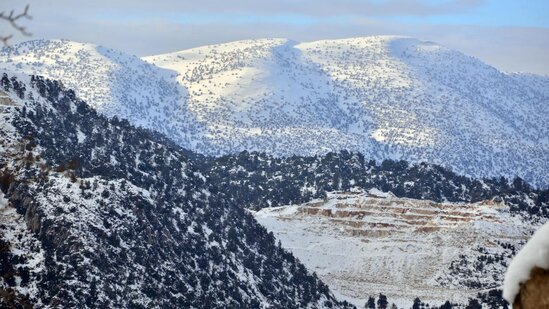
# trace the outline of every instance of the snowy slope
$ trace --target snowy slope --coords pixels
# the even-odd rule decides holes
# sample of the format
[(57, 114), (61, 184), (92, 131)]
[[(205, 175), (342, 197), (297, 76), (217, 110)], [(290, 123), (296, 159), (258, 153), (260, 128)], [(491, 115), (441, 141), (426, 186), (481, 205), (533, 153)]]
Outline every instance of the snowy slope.
[(149, 57), (144, 59), (159, 66), (179, 72), (178, 81), (188, 89), (190, 95), (188, 104), (190, 109), (205, 123), (217, 149), (197, 149), (206, 152), (246, 150), (259, 150), (280, 155), (286, 155), (295, 153), (308, 154), (327, 151), (333, 149), (356, 148), (358, 137), (347, 131), (346, 127), (355, 122), (339, 103), (330, 77), (323, 73), (320, 66), (307, 60), (301, 50), (296, 47), (297, 42), (281, 39), (263, 39), (208, 46), (166, 55)]
[(549, 77), (524, 74), (506, 74), (473, 58), (433, 43), (404, 37), (382, 36), (303, 43), (282, 39), (249, 40), (202, 47), (179, 52), (140, 59), (95, 46), (64, 41), (42, 41), (26, 43), (0, 53), (0, 68), (40, 74), (61, 80), (76, 91), (78, 95), (108, 115), (126, 118), (133, 123), (162, 132), (183, 146), (199, 152), (214, 155), (249, 150), (263, 151), (276, 155), (315, 154), (342, 149), (364, 152), (367, 157), (379, 160), (389, 158), (431, 162), (448, 166), (460, 173), (475, 176), (520, 176), (538, 185), (549, 185), (546, 172), (549, 168), (549, 134), (547, 106), (549, 99)]
[(254, 40), (209, 46), (171, 54), (144, 58), (157, 65), (180, 72), (178, 81), (190, 90), (189, 108), (204, 119), (221, 149), (233, 148), (265, 151), (280, 155), (312, 154), (328, 150), (347, 149), (360, 151), (375, 159), (402, 158), (414, 161), (427, 161), (453, 167), (459, 172), (478, 176), (517, 175), (546, 184), (548, 176), (541, 172), (548, 169), (546, 159), (549, 149), (546, 107), (549, 99), (546, 89), (547, 77), (502, 73), (476, 59), (432, 43), (401, 37), (370, 37), (343, 40), (323, 41), (299, 44), (285, 40)]
[(401, 198), (374, 189), (366, 193), (360, 191), (331, 193), (326, 200), (317, 200), (301, 205), (266, 208), (254, 213), (256, 219), (270, 231), (310, 269), (314, 271), (342, 297), (361, 307), (369, 297), (381, 291), (402, 308), (410, 308), (415, 296), (432, 305), (440, 305), (447, 300), (457, 303), (466, 304), (469, 298), (475, 298), (478, 292), (501, 287), (507, 263), (515, 250), (536, 228), (519, 217), (511, 216), (506, 206), (491, 201), (471, 204), (459, 203), (438, 203), (430, 201)]
[(37, 40), (23, 43), (11, 48), (4, 48), (0, 54), (0, 66), (6, 71), (19, 74), (40, 75), (62, 82), (67, 88), (75, 90), (80, 98), (84, 99), (94, 108), (107, 115), (128, 119), (132, 124), (156, 130), (168, 135), (177, 142), (184, 145), (188, 143), (186, 136), (198, 132), (197, 123), (187, 111), (185, 103), (187, 95), (186, 91), (174, 81), (176, 73), (153, 66), (136, 57), (100, 46), (63, 40)]

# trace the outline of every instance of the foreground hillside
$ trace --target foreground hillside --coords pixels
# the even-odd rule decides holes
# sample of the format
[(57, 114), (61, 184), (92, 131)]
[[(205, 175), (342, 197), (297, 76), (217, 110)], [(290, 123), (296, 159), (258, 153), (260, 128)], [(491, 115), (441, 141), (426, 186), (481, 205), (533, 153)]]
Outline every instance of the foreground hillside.
[(243, 150), (264, 152), (277, 156), (322, 154), (343, 149), (361, 152), (378, 161), (389, 158), (441, 164), (461, 174), (480, 177), (519, 176), (538, 186), (549, 185), (547, 177), (549, 146), (546, 108), (549, 101), (548, 77), (520, 74), (506, 74), (473, 58), (430, 42), (400, 37), (367, 37), (353, 39), (300, 43), (282, 39), (251, 40), (202, 47), (170, 54), (147, 57), (143, 60), (98, 46), (64, 41), (40, 41), (28, 42), (0, 52), (0, 67), (7, 70), (42, 75), (60, 80), (105, 115), (128, 119), (131, 123), (161, 132), (181, 146), (201, 153), (213, 155), (239, 152)]
[(336, 301), (326, 286), (289, 253), (275, 244), (275, 238), (255, 221), (252, 216), (226, 199), (209, 184), (185, 152), (167, 140), (152, 133), (130, 126), (126, 121), (110, 120), (100, 115), (58, 83), (35, 76), (24, 82), (4, 75), (1, 80), (0, 101), (0, 242), (0, 307), (29, 308), (166, 308), (175, 306), (185, 308), (330, 308), (347, 306)]

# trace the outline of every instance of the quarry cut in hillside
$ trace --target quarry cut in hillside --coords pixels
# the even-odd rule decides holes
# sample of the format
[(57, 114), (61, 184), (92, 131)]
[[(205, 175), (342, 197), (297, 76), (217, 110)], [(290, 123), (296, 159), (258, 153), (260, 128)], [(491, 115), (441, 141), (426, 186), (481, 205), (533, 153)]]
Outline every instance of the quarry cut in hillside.
[(367, 192), (336, 192), (329, 194), (326, 200), (316, 200), (305, 204), (263, 209), (255, 213), (256, 219), (270, 231), (310, 269), (316, 272), (338, 295), (362, 307), (368, 297), (382, 291), (400, 307), (409, 307), (415, 297), (434, 305), (440, 305), (447, 300), (457, 303), (467, 303), (468, 297), (475, 297), (477, 293), (501, 286), (507, 263), (515, 251), (529, 236), (535, 227), (518, 216), (512, 216), (504, 204), (492, 201), (486, 201), (472, 204), (456, 203), (438, 203), (430, 201), (401, 198), (374, 189)]

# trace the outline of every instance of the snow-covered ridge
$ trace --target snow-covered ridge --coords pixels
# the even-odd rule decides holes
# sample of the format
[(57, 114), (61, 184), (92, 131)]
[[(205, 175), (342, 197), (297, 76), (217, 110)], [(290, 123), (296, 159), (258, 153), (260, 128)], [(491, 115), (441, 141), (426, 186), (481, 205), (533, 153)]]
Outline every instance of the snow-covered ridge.
[(156, 130), (166, 134), (179, 143), (185, 143), (185, 135), (195, 131), (193, 122), (185, 109), (186, 91), (174, 81), (176, 73), (156, 67), (134, 56), (93, 44), (81, 43), (64, 40), (36, 40), (22, 43), (10, 48), (5, 48), (0, 52), (1, 66), (5, 71), (21, 74), (41, 75), (54, 80), (59, 80), (67, 87), (76, 91), (79, 97), (87, 101), (90, 106), (107, 115), (128, 119), (132, 124)]
[(203, 153), (216, 155), (247, 150), (257, 150), (276, 155), (308, 155), (343, 149), (362, 152), (369, 158), (380, 160), (387, 158), (426, 161), (451, 167), (457, 172), (473, 176), (520, 176), (537, 185), (547, 185), (549, 141), (548, 115), (545, 111), (549, 102), (549, 77), (524, 74), (506, 74), (474, 58), (436, 44), (406, 37), (390, 36), (371, 37), (301, 43), (284, 39), (247, 40), (203, 47), (140, 59), (98, 46), (64, 41), (37, 41), (25, 43), (0, 52), (0, 68), (10, 71), (23, 71), (61, 80), (92, 105), (108, 115), (126, 118), (135, 124), (159, 131), (186, 148)]

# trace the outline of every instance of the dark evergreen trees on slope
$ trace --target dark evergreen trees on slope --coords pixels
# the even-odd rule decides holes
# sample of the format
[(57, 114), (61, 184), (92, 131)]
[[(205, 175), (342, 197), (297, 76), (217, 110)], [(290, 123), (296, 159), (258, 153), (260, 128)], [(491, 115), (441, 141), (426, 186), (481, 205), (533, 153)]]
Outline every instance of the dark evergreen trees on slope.
[(389, 304), (386, 296), (380, 293), (377, 301), (377, 305), (379, 309), (387, 309), (388, 305)]
[[(32, 159), (21, 165), (7, 164), (15, 159), (2, 156), (2, 172), (14, 175), (3, 189), (11, 205), (24, 217), (28, 228), (40, 242), (43, 250), (44, 267), (31, 275), (30, 284), (38, 285), (38, 294), (29, 296), (31, 301), (44, 306), (90, 308), (100, 307), (139, 308), (258, 308), (269, 304), (272, 308), (347, 307), (346, 303), (337, 302), (324, 284), (289, 253), (276, 244), (274, 238), (243, 209), (234, 205), (220, 189), (207, 182), (187, 153), (156, 134), (132, 127), (127, 121), (102, 117), (59, 83), (32, 76), (30, 88), (38, 94), (35, 100), (26, 95), (25, 106), (14, 108), (13, 125), (24, 138), (21, 157)], [(5, 282), (15, 289), (12, 282)]]
[(307, 202), (314, 198), (323, 198), (328, 191), (349, 190), (354, 187), (365, 189), (376, 188), (386, 192), (391, 191), (395, 196), (437, 201), (464, 202), (474, 202), (491, 199), (504, 200), (510, 206), (512, 211), (535, 217), (549, 217), (549, 190), (533, 189), (520, 179), (516, 179), (510, 184), (505, 178), (480, 180), (458, 175), (440, 166), (425, 163), (411, 164), (405, 161), (386, 160), (377, 165), (375, 161), (367, 161), (362, 154), (343, 151), (336, 153), (329, 153), (323, 156), (276, 158), (262, 153), (248, 152), (216, 158), (203, 158), (196, 161), (202, 171), (221, 191), (243, 207), (253, 209)]
[(375, 309), (376, 304), (375, 301), (374, 297), (370, 296), (367, 301), (365, 305), (365, 308), (370, 309)]
[(420, 309), (420, 308), (422, 304), (420, 299), (419, 298), (415, 298), (413, 304), (412, 309)]
[(477, 299), (470, 299), (468, 305), (467, 304), (466, 309), (482, 309), (482, 306)]
[(479, 292), (477, 296), (477, 298), (482, 304), (486, 304), (486, 307), (492, 309), (498, 309), (500, 308), (507, 309), (511, 306), (503, 299), (502, 292), (502, 290), (498, 289), (492, 289), (486, 292)]

